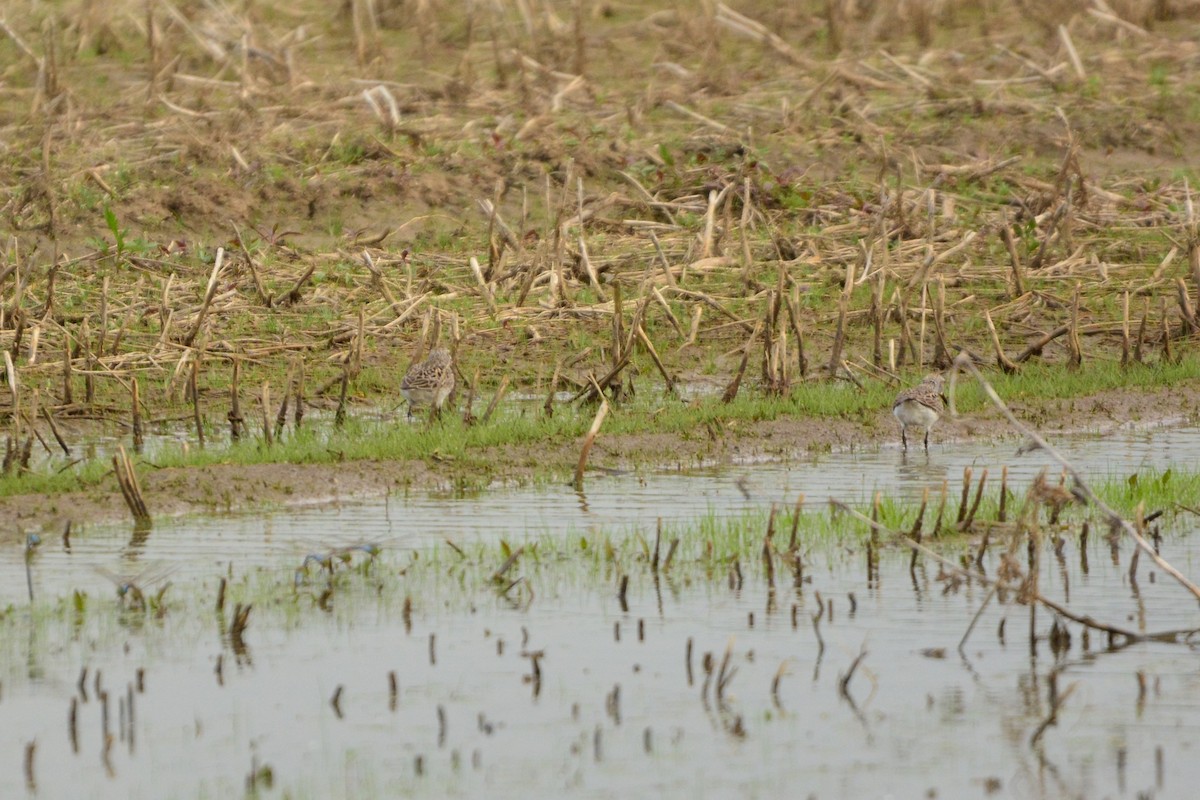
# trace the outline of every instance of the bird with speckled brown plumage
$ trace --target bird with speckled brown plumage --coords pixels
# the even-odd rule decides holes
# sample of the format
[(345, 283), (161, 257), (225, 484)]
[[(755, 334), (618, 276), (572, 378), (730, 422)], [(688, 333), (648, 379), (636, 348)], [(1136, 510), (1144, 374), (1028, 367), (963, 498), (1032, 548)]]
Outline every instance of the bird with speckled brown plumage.
[(455, 386), (455, 376), (451, 357), (449, 351), (443, 347), (432, 350), (426, 359), (411, 366), (401, 382), (401, 393), (408, 402), (410, 418), (417, 407), (428, 406), (433, 415), (438, 415)]
[(937, 373), (929, 374), (919, 385), (902, 391), (897, 395), (892, 408), (893, 416), (901, 423), (902, 445), (907, 451), (907, 441), (906, 432), (909, 427), (924, 429), (924, 448), (928, 452), (929, 431), (938, 420), (944, 411), (943, 393), (944, 389), (944, 376)]

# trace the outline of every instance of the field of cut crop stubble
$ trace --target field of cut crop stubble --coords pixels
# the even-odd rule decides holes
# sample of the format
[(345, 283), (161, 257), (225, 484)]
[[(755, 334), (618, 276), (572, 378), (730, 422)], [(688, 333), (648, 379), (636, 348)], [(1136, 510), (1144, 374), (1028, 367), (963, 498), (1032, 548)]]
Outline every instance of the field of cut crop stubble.
[(333, 407), (344, 384), (350, 402), (396, 403), (398, 376), (435, 335), (455, 348), (466, 395), (483, 407), (506, 379), (508, 391), (587, 390), (588, 377), (658, 387), (676, 379), (725, 386), (744, 368), (741, 392), (787, 395), (806, 380), (893, 387), (962, 350), (1013, 373), (1034, 366), (1106, 374), (1121, 363), (1185, 360), (1197, 319), (1200, 254), (1190, 189), (1200, 129), (1198, 2), (738, 2), (401, 2), (176, 4), (164, 1), (50, 5), (19, 0), (7, 4), (0, 41), (0, 216), (8, 232), (0, 256), (0, 343), (12, 357), (4, 406), (18, 461), (30, 422), (49, 440), (49, 419), (130, 419), (135, 381), (143, 418), (197, 418), (211, 439), (227, 437), (235, 363), (241, 415), (258, 433), (284, 397)]

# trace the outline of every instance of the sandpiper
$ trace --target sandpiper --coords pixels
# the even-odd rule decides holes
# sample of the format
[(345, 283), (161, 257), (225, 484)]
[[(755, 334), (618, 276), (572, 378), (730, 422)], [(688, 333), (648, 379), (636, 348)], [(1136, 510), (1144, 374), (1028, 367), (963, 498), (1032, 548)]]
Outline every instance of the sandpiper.
[(937, 373), (929, 374), (919, 385), (899, 392), (893, 404), (892, 413), (901, 425), (902, 440), (903, 448), (907, 450), (906, 428), (911, 427), (924, 428), (924, 446), (927, 452), (929, 432), (944, 410), (943, 400), (944, 376)]
[(410, 367), (401, 384), (401, 393), (409, 404), (409, 417), (415, 408), (421, 406), (429, 406), (433, 414), (437, 415), (454, 388), (455, 377), (451, 356), (446, 348), (435, 348), (425, 360)]

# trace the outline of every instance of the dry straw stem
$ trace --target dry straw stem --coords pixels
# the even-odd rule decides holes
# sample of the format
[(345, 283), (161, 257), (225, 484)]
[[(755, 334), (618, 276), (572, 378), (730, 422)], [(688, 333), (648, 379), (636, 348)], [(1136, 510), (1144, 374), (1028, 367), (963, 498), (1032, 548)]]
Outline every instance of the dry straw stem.
[(115, 473), (122, 494), (136, 522), (140, 525), (148, 525), (151, 521), (134, 468), (123, 446), (119, 445), (112, 459)]
[(601, 404), (596, 414), (582, 446), (580, 456), (574, 477), (573, 485), (578, 492), (583, 490), (583, 479), (590, 451), (605, 419), (609, 411), (609, 405), (603, 394), (603, 390), (592, 380), (592, 387), (597, 396), (601, 399)]
[(1200, 601), (1200, 588), (1159, 555), (1152, 543), (1146, 539), (1136, 527), (1122, 517), (1095, 494), (1082, 475), (1065, 457), (1030, 427), (1018, 420), (966, 354), (960, 354), (954, 361), (955, 370), (970, 373), (979, 383), (991, 401), (1015, 429), (1026, 436), (1036, 445), (1047, 453), (1070, 474), (1075, 488), (1086, 500), (1099, 509), (1113, 529), (1123, 532), (1134, 540), (1137, 546), (1165, 572), (1170, 575)]
[[(225, 253), (224, 248), (222, 247), (217, 250), (214, 266), (207, 285), (202, 305), (192, 328), (183, 341), (184, 347), (190, 347), (198, 334), (215, 296), (223, 264)], [(167, 292), (164, 288), (164, 297)]]
[[(502, 379), (486, 409), (484, 414), (480, 420), (480, 424), (486, 424), (491, 418), (496, 409), (503, 398), (510, 381), (509, 375), (504, 375)], [(471, 387), (472, 392), (474, 389), (474, 382)]]
[(636, 332), (639, 339), (645, 347), (657, 369), (663, 377), (667, 391), (672, 394), (676, 394), (674, 381), (661, 359), (656, 349), (641, 325), (636, 325)]

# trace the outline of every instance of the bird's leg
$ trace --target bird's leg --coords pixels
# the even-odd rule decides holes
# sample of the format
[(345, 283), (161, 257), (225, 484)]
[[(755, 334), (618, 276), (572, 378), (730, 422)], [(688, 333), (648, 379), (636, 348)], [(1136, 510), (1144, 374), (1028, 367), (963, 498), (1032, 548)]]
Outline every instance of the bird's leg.
[(927, 453), (929, 446), (928, 441), (929, 433), (929, 429), (926, 429), (924, 437), (924, 448)]
[(902, 445), (904, 450), (907, 451), (906, 427), (902, 425)]

